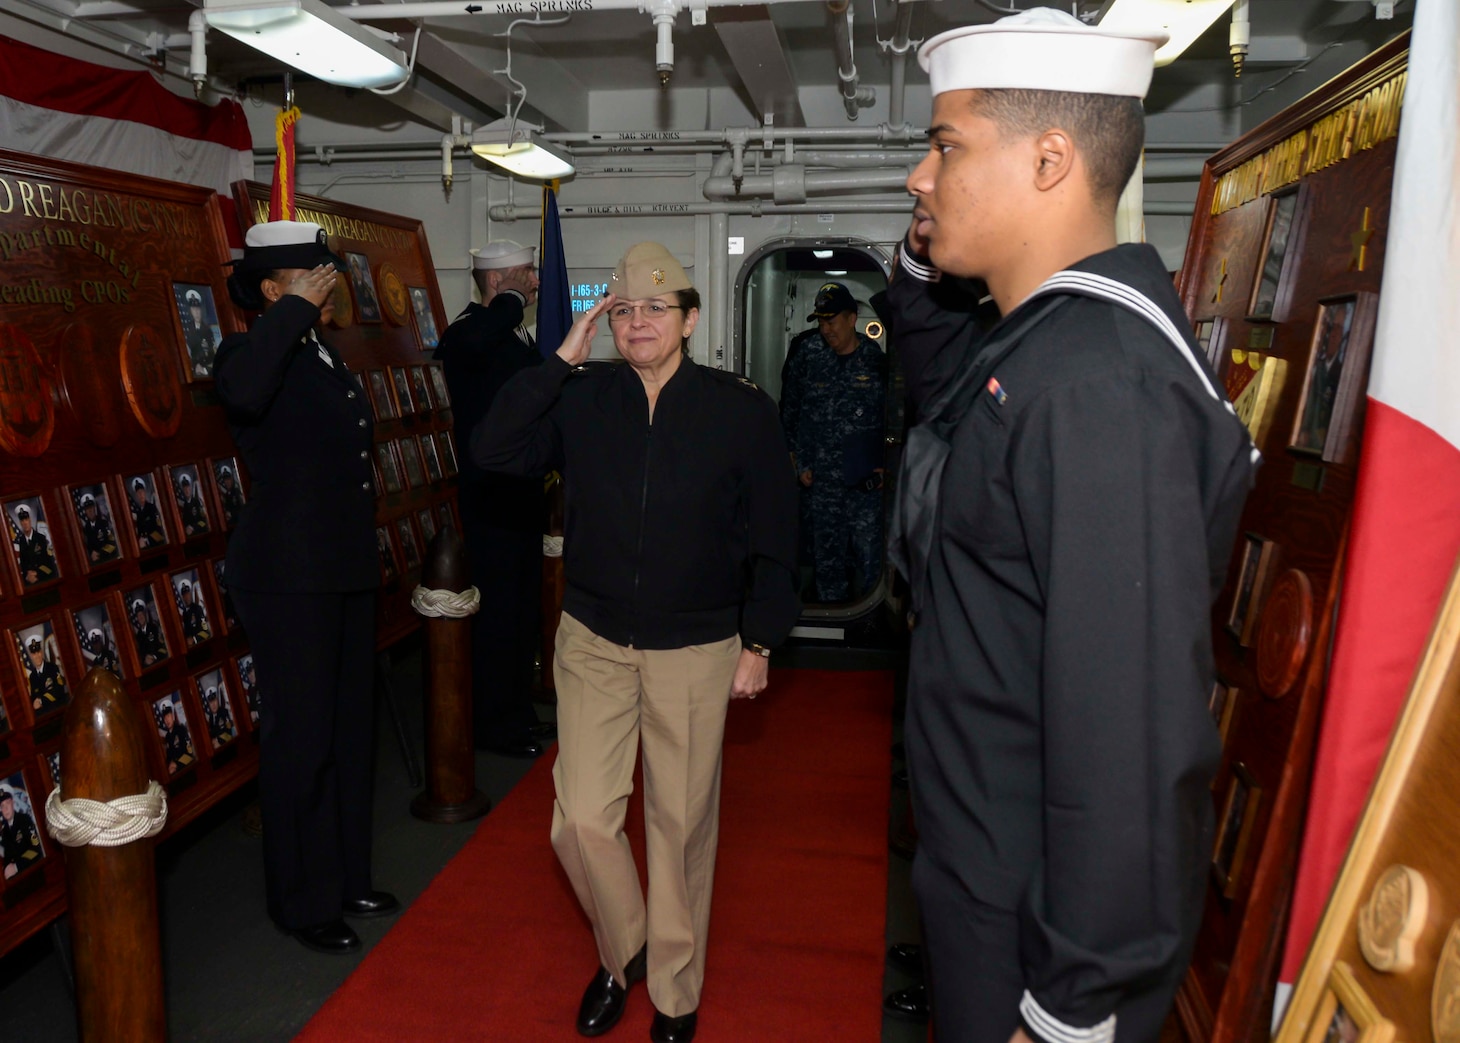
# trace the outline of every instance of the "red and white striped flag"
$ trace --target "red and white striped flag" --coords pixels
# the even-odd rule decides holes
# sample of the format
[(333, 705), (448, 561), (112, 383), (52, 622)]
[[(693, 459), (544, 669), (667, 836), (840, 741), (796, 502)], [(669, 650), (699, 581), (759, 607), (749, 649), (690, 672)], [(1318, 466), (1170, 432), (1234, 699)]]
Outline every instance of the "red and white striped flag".
[(1278, 1022), (1336, 878), (1460, 551), (1460, 205), (1460, 5), (1451, 0), (1418, 0), (1413, 28), (1361, 460), (1333, 656), (1274, 1021)]
[(0, 141), (5, 148), (94, 166), (213, 188), (218, 194), (231, 245), (242, 248), (230, 185), (254, 177), (251, 131), (241, 104), (229, 98), (211, 106), (169, 92), (149, 72), (117, 69), (57, 54), (0, 35)]
[(268, 216), (269, 221), (294, 220), (295, 178), (295, 127), (302, 113), (296, 105), (286, 109), (281, 109), (276, 118), (276, 161), (273, 173)]

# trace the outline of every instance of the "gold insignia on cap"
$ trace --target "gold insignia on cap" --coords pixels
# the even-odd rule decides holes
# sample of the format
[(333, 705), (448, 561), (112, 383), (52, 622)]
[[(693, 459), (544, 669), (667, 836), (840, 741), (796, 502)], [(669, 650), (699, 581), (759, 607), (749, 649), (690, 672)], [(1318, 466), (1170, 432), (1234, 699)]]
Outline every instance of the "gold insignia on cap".
[(662, 285), (665, 281), (665, 273), (663, 269), (655, 269), (650, 273), (655, 285)]

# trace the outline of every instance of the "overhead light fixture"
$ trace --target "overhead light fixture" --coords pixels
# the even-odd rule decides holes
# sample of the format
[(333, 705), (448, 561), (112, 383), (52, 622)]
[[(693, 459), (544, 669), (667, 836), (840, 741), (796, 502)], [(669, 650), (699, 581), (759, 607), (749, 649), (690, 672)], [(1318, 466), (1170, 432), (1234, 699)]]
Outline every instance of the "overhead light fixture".
[(351, 87), (382, 87), (400, 83), (411, 74), (406, 55), (372, 30), (340, 15), (320, 0), (204, 0), (204, 14), (208, 25), (324, 82)]
[(574, 164), (565, 155), (537, 137), (540, 128), (519, 120), (514, 124), (506, 119), (501, 119), (472, 131), (470, 147), (476, 155), (512, 173), (525, 178), (540, 180), (549, 180), (567, 177), (575, 172)]
[(831, 259), (834, 255), (834, 250), (813, 250), (812, 252), (814, 257), (818, 259)]
[(826, 270), (824, 274), (834, 276), (845, 276), (848, 274), (848, 270)]
[(1104, 28), (1120, 30), (1137, 30), (1164, 29), (1170, 36), (1169, 41), (1155, 52), (1155, 66), (1160, 67), (1170, 64), (1232, 6), (1234, 0), (1110, 0), (1102, 11), (1097, 23)]

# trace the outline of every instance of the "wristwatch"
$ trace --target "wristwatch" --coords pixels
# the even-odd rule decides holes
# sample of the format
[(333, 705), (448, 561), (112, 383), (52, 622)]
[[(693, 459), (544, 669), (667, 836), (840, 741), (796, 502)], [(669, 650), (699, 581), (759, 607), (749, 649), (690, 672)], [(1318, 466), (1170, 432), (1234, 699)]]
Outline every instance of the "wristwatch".
[(770, 658), (772, 649), (757, 643), (750, 643), (744, 646), (745, 650), (764, 658)]

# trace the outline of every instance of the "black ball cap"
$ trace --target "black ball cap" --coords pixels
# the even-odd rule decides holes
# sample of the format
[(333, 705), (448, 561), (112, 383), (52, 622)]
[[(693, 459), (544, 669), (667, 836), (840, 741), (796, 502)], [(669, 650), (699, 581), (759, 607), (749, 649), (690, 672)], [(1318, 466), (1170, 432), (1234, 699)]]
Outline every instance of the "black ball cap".
[(839, 282), (829, 282), (820, 287), (815, 298), (812, 312), (807, 318), (808, 322), (815, 319), (828, 318), (846, 312), (856, 312), (858, 307), (855, 299), (847, 287)]

